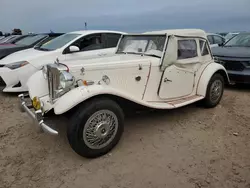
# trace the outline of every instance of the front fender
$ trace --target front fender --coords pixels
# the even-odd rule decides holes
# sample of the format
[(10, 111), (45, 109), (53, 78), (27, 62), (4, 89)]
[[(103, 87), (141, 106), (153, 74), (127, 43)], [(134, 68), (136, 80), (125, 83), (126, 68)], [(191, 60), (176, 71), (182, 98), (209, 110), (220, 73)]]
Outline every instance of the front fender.
[(40, 70), (34, 73), (34, 74), (30, 76), (27, 82), (28, 91), (31, 98), (32, 100), (35, 96), (40, 98), (41, 97), (45, 96), (49, 94), (48, 86), (48, 82), (44, 77), (42, 71), (43, 70)]
[[(78, 87), (74, 89), (71, 90), (62, 96), (55, 102), (53, 106), (54, 110), (54, 113), (58, 115), (66, 112), (73, 108), (82, 102), (92, 97), (99, 95), (107, 94), (117, 96), (133, 101), (134, 101), (136, 100), (130, 96), (132, 95), (125, 94), (122, 92), (116, 90), (107, 86), (99, 85), (93, 85), (91, 86), (86, 87), (84, 86)], [(140, 103), (141, 102), (137, 101), (136, 102)]]
[(225, 81), (229, 83), (230, 82), (229, 79), (226, 69), (221, 65), (217, 63), (210, 63), (203, 71), (203, 72), (198, 82), (197, 93), (197, 95), (200, 95), (205, 97), (206, 95), (207, 86), (211, 78), (214, 74), (218, 72), (219, 73), (223, 74), (224, 79), (228, 79), (226, 80)]
[(5, 51), (1, 51), (0, 56), (0, 60), (9, 55), (9, 53)]

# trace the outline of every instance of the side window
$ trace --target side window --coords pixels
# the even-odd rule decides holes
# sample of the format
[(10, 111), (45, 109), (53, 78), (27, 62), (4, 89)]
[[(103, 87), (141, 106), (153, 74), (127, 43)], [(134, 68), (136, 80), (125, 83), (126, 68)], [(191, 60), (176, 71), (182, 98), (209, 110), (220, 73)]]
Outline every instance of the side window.
[(101, 34), (90, 34), (92, 35), (85, 36), (79, 39), (72, 44), (73, 45), (79, 47), (80, 51), (86, 51), (102, 49), (103, 47), (103, 40), (101, 36)]
[(116, 47), (119, 40), (121, 36), (121, 34), (111, 33), (106, 33), (105, 35), (106, 43), (105, 48), (112, 48)]
[(210, 35), (207, 36), (207, 37), (210, 44), (214, 44), (213, 37)]
[(207, 46), (207, 42), (206, 42), (203, 40), (199, 40), (200, 49), (202, 57), (203, 56), (210, 54), (209, 53), (208, 47)]
[(197, 56), (197, 45), (195, 40), (178, 40), (178, 59), (183, 59), (192, 58)]
[(222, 38), (218, 36), (213, 36), (214, 38), (214, 43), (217, 44), (222, 44), (223, 42), (223, 38)]

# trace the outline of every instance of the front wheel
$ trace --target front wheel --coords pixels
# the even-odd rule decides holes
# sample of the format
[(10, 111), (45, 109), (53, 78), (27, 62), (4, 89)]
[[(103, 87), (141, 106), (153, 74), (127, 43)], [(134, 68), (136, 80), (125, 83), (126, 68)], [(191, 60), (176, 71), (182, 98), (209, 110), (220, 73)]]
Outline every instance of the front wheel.
[(209, 82), (207, 87), (206, 96), (203, 101), (205, 106), (205, 107), (210, 108), (215, 107), (220, 101), (222, 97), (224, 90), (224, 79), (222, 75), (217, 73), (213, 75)]
[(73, 150), (80, 155), (89, 158), (93, 158), (98, 157), (107, 153), (118, 143), (120, 139), (123, 132), (124, 117), (123, 112), (119, 105), (114, 101), (109, 99), (103, 98), (97, 98), (82, 104), (72, 117), (70, 125), (68, 126), (67, 135), (70, 144)]

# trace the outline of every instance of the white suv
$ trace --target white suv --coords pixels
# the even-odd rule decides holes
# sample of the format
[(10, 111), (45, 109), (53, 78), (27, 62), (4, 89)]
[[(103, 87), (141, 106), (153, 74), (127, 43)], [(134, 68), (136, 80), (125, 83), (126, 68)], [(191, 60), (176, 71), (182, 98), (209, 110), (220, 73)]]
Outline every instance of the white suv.
[(33, 48), (17, 52), (10, 55), (0, 60), (0, 86), (4, 87), (3, 92), (20, 92), (27, 91), (26, 83), (29, 77), (34, 73), (39, 70), (45, 65), (54, 61), (58, 58), (61, 61), (67, 62), (69, 63), (76, 60), (80, 60), (88, 58), (92, 58), (96, 56), (105, 56), (109, 54), (115, 53), (116, 47), (119, 40), (123, 32), (116, 31), (94, 30), (87, 30), (83, 31), (78, 31), (67, 33), (56, 38), (40, 46)]

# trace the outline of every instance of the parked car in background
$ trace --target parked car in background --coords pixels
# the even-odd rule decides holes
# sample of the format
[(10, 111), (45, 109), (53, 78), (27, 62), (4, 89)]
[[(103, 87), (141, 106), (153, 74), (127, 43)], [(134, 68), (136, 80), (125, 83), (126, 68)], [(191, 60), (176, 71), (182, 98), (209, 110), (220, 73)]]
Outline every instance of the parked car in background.
[(40, 45), (49, 41), (63, 34), (61, 33), (48, 33), (44, 34), (30, 35), (16, 42), (15, 43), (15, 44), (10, 46), (8, 45), (0, 45), (0, 60), (9, 55), (15, 52), (30, 48), (32, 48), (37, 45)]
[(231, 82), (234, 83), (250, 83), (250, 33), (242, 33), (235, 36), (223, 45), (224, 46), (212, 48), (212, 52), (215, 60), (218, 63), (222, 64), (226, 69), (228, 73)]
[(12, 35), (5, 37), (0, 40), (0, 43), (8, 43), (10, 41), (19, 37), (19, 35)]
[(82, 60), (85, 58), (100, 57), (115, 53), (116, 47), (119, 40), (123, 32), (116, 31), (94, 30), (86, 30), (84, 31), (77, 31), (65, 34), (58, 37), (41, 45), (23, 51), (17, 52), (6, 57), (0, 61), (0, 80), (0, 85), (4, 86), (4, 92), (16, 92), (27, 91), (26, 83), (29, 77), (45, 65), (52, 62), (57, 58), (60, 60), (65, 61), (71, 62), (75, 60)]
[[(124, 119), (124, 111), (133, 109), (131, 104), (157, 109), (172, 109), (184, 106), (201, 100), (206, 107), (215, 107), (220, 101), (223, 94), (224, 86), (224, 82), (229, 82), (225, 68), (221, 64), (214, 63), (208, 43), (205, 31), (194, 29), (181, 29), (179, 30), (169, 30), (149, 32), (143, 34), (123, 35), (118, 46), (116, 53), (109, 56), (83, 60), (62, 61), (50, 64), (31, 76), (28, 82), (28, 87), (29, 95), (19, 95), (21, 101), (21, 105), (27, 113), (41, 129), (51, 134), (57, 135), (58, 131), (52, 129), (43, 117), (51, 110), (57, 115), (71, 112), (70, 121), (67, 131), (67, 135), (70, 145), (75, 152), (82, 156), (91, 158), (103, 155), (111, 150), (119, 141), (123, 133)], [(35, 113), (30, 109), (34, 109)]]
[(227, 32), (221, 32), (219, 33), (215, 33), (219, 35), (220, 35), (224, 37), (229, 33)]
[(207, 33), (207, 37), (210, 44), (210, 47), (214, 47), (219, 46), (224, 44), (225, 40), (226, 39), (222, 36), (214, 33)]
[(21, 29), (17, 28), (14, 28), (12, 31), (12, 35), (22, 35), (22, 33)]
[(14, 44), (20, 40), (24, 38), (30, 36), (28, 35), (17, 35), (16, 37), (12, 38), (7, 41), (3, 42), (0, 41), (0, 45), (10, 45)]
[(226, 42), (227, 41), (234, 37), (235, 36), (239, 34), (238, 32), (232, 32), (228, 33), (225, 37)]
[(0, 36), (0, 43), (1, 41), (1, 40), (5, 38), (5, 36)]

